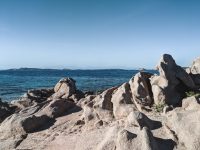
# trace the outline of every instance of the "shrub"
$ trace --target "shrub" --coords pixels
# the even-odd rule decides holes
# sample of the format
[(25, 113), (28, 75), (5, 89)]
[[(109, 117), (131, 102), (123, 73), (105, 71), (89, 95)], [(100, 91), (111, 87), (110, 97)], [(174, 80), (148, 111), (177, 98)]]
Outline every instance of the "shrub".
[(189, 91), (185, 93), (187, 97), (191, 97), (192, 96), (196, 97), (200, 97), (200, 92), (190, 91)]
[(163, 103), (156, 105), (155, 103), (153, 106), (153, 110), (155, 110), (157, 112), (162, 112), (164, 107), (167, 105)]

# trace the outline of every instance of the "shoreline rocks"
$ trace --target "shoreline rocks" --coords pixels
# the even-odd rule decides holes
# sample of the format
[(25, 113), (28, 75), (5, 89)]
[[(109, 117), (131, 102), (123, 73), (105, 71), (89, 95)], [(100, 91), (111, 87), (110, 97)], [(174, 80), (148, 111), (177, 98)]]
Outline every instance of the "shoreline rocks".
[[(199, 59), (195, 60), (192, 66), (186, 72), (182, 67), (178, 66), (170, 54), (164, 54), (161, 58), (157, 66), (159, 74), (155, 75), (147, 72), (139, 72), (127, 82), (119, 86), (110, 88), (106, 90), (96, 94), (92, 92), (82, 92), (76, 88), (76, 81), (71, 78), (64, 78), (59, 81), (53, 89), (30, 90), (20, 99), (9, 104), (0, 101), (0, 149), (4, 150), (15, 149), (66, 149), (83, 150), (90, 149), (103, 150), (107, 149), (126, 150), (132, 149), (157, 150), (189, 149), (198, 150), (200, 145), (200, 114), (200, 91), (199, 86), (200, 66)], [(193, 91), (196, 95), (187, 95), (187, 91)]]
[(0, 123), (9, 116), (16, 111), (16, 107), (11, 105), (10, 104), (6, 102), (2, 102), (0, 98)]
[(39, 90), (35, 89), (37, 90), (30, 90), (25, 94), (18, 100), (11, 101), (11, 104), (16, 106), (20, 108), (20, 109), (35, 105), (35, 104), (44, 102), (45, 101), (54, 93), (53, 89), (37, 89)]

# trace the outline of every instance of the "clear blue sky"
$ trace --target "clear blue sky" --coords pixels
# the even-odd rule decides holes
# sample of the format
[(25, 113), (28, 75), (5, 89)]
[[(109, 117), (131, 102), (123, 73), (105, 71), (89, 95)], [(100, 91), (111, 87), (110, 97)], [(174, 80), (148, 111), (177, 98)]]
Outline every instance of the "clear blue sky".
[(197, 0), (121, 0), (0, 0), (0, 69), (26, 67), (55, 68), (87, 68), (91, 69), (98, 68), (120, 68), (127, 69), (143, 67), (146, 68), (154, 68), (162, 53), (171, 53), (176, 60), (178, 64), (185, 66), (191, 64), (192, 60), (200, 55), (200, 2)]

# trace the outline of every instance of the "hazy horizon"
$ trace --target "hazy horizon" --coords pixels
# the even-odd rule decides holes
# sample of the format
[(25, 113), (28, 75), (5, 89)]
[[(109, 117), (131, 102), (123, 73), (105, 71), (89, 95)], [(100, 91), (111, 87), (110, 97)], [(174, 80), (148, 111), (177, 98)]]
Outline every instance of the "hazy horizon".
[(199, 42), (200, 36), (200, 2), (196, 0), (191, 1), (169, 0), (129, 0), (125, 1), (119, 0), (112, 0), (108, 1), (104, 0), (67, 0), (69, 1), (61, 0), (22, 0), (18, 1), (14, 0), (0, 0), (0, 70), (5, 69), (28, 67), (29, 68), (49, 68), (60, 69), (64, 68), (75, 69), (130, 69), (141, 68), (154, 69), (162, 54), (166, 53), (171, 54), (179, 65), (184, 66), (190, 66), (195, 58), (200, 57), (200, 46)]
[(36, 69), (47, 70), (45, 69), (49, 70), (47, 69), (52, 70), (143, 70), (141, 69), (149, 70), (155, 70), (155, 68), (39, 68), (35, 67), (31, 68), (27, 67), (21, 67), (17, 68), (12, 68), (0, 69), (0, 71), (9, 70), (13, 70), (28, 69)]

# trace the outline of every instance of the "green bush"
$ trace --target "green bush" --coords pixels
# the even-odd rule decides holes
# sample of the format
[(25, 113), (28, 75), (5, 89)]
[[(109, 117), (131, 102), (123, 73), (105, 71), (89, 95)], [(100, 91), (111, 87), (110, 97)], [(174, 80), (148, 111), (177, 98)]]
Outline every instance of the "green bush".
[(157, 112), (162, 112), (164, 107), (167, 105), (163, 103), (156, 105), (155, 103), (153, 106), (153, 110), (155, 110)]
[(189, 91), (185, 93), (187, 97), (195, 96), (196, 97), (200, 97), (200, 92), (190, 91)]

